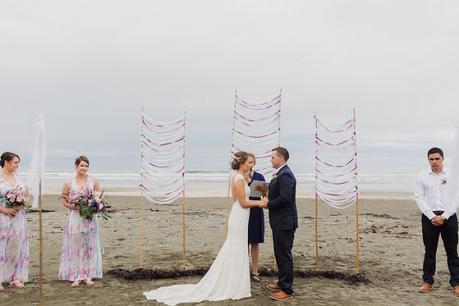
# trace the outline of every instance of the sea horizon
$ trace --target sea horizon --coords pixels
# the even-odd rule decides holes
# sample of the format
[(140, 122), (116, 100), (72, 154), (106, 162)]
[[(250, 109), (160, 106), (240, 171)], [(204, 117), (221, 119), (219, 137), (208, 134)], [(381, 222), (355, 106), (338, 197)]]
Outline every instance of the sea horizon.
[[(361, 173), (359, 176), (359, 189), (362, 197), (381, 198), (391, 197), (412, 198), (415, 185), (416, 173)], [(188, 196), (197, 197), (223, 197), (227, 196), (228, 182), (230, 175), (230, 171), (187, 171), (185, 174), (185, 189)], [(101, 187), (114, 195), (136, 195), (140, 193), (139, 186), (141, 182), (139, 173), (129, 172), (95, 172), (89, 174), (95, 177), (99, 180)], [(63, 184), (74, 176), (74, 172), (56, 171), (49, 171), (44, 173), (44, 179), (43, 186), (45, 194), (58, 194)], [(296, 173), (297, 185), (297, 195), (300, 197), (313, 197), (313, 190), (315, 182), (312, 173)], [(27, 172), (20, 172), (19, 175), (24, 181), (27, 181)], [(271, 179), (267, 177), (268, 182)]]

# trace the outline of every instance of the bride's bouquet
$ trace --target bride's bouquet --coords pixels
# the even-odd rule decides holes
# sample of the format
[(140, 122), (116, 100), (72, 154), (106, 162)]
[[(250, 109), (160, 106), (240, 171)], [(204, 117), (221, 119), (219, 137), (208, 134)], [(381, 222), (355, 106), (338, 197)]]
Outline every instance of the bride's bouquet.
[(31, 201), (26, 201), (27, 196), (26, 191), (23, 187), (19, 186), (16, 187), (8, 191), (5, 196), (5, 207), (8, 208), (13, 208), (14, 206), (18, 206), (22, 205), (27, 206), (30, 202)]
[(104, 195), (104, 190), (99, 194), (92, 191), (87, 188), (84, 188), (77, 192), (71, 192), (67, 199), (71, 203), (79, 206), (79, 213), (81, 217), (91, 220), (95, 214), (99, 214), (106, 220), (110, 219), (111, 217), (108, 211), (109, 206), (110, 207), (109, 203)]

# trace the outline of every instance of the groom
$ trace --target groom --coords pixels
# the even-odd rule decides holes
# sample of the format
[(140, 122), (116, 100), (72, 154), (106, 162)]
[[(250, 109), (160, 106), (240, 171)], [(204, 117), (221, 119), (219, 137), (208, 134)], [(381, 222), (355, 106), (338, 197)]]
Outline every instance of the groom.
[(285, 300), (293, 297), (293, 262), (292, 249), (295, 231), (298, 226), (296, 203), (295, 204), (296, 190), (296, 181), (295, 177), (287, 164), (289, 157), (288, 150), (282, 147), (277, 147), (272, 152), (271, 161), (272, 165), (277, 171), (269, 185), (269, 202), (263, 207), (269, 209), (269, 219), (273, 234), (274, 251), (278, 269), (278, 280), (277, 284), (268, 284), (267, 288), (274, 292), (270, 297), (274, 300)]

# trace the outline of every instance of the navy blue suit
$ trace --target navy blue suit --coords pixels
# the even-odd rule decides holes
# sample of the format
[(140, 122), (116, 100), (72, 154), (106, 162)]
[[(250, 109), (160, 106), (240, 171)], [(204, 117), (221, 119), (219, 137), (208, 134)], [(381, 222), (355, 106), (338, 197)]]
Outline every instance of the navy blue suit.
[(278, 275), (279, 279), (278, 284), (282, 291), (288, 294), (293, 294), (293, 259), (292, 250), (295, 231), (298, 226), (298, 221), (296, 203), (296, 179), (289, 167), (285, 164), (278, 172), (269, 184), (269, 202), (268, 202), (270, 225), (273, 232), (273, 237), (274, 251), (278, 269)]

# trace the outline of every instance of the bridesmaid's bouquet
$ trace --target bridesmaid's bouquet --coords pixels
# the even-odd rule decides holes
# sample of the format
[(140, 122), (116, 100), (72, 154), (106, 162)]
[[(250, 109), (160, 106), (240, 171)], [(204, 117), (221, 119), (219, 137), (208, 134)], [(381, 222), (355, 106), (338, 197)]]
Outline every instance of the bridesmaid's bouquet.
[(12, 208), (15, 206), (23, 205), (26, 206), (29, 204), (29, 201), (26, 201), (26, 193), (25, 189), (20, 186), (18, 186), (8, 191), (5, 196), (5, 207), (8, 208)]
[(80, 206), (79, 212), (80, 216), (89, 220), (91, 220), (95, 214), (99, 214), (106, 220), (110, 219), (111, 217), (108, 211), (109, 203), (104, 195), (104, 190), (100, 194), (94, 193), (90, 190), (86, 188), (82, 188), (79, 192), (73, 193), (73, 192), (69, 195), (68, 199), (70, 203)]

